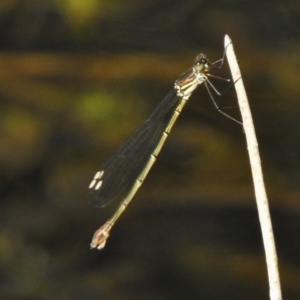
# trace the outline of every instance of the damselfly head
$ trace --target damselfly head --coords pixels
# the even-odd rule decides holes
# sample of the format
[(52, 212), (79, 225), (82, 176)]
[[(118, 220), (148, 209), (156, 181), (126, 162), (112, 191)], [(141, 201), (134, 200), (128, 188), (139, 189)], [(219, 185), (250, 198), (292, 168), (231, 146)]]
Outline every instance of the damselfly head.
[(205, 71), (209, 70), (211, 66), (211, 64), (207, 58), (205, 54), (201, 53), (198, 55), (197, 56), (194, 65), (194, 67), (198, 72)]

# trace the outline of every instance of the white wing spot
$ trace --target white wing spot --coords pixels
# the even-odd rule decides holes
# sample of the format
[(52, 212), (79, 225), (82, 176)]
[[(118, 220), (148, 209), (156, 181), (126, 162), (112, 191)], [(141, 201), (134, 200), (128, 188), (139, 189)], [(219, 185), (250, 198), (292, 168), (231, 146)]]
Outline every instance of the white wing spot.
[(101, 172), (97, 172), (94, 178), (95, 179), (99, 179), (103, 176), (104, 172), (105, 171), (99, 171)]
[(98, 190), (101, 186), (103, 182), (104, 181), (99, 181), (96, 186), (95, 189), (96, 190)]
[(93, 188), (96, 183), (96, 180), (93, 180), (89, 186), (90, 189)]

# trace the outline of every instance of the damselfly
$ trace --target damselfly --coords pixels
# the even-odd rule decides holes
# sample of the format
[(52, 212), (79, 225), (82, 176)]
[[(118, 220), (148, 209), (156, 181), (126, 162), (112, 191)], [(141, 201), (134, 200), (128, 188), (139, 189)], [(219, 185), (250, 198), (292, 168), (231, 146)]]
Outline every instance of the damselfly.
[(207, 77), (221, 78), (208, 73), (210, 70), (220, 68), (223, 63), (225, 57), (211, 64), (202, 52), (196, 58), (193, 67), (179, 77), (175, 82), (174, 87), (158, 105), (154, 110), (150, 116), (129, 138), (103, 166), (101, 170), (96, 173), (89, 187), (89, 193), (93, 204), (97, 206), (105, 206), (117, 197), (121, 192), (127, 192), (119, 207), (110, 219), (101, 227), (94, 234), (91, 244), (91, 248), (96, 248), (101, 249), (104, 247), (110, 231), (114, 224), (126, 208), (142, 184), (155, 161), (175, 122), (189, 98), (198, 85), (204, 83), (217, 110), (228, 118), (240, 123), (225, 113), (219, 108), (210, 91), (212, 89), (215, 93), (219, 94)]

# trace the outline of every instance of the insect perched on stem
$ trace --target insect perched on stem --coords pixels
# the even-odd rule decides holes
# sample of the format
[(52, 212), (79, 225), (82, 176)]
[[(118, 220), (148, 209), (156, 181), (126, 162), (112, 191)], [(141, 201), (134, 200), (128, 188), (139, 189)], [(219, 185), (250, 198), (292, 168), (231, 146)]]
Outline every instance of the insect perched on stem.
[(203, 52), (197, 56), (195, 61), (193, 67), (181, 75), (175, 82), (174, 87), (163, 99), (154, 110), (149, 117), (107, 161), (103, 166), (101, 170), (96, 173), (89, 187), (89, 192), (92, 203), (97, 206), (104, 206), (111, 202), (122, 192), (128, 192), (112, 217), (101, 227), (94, 234), (91, 244), (91, 248), (96, 248), (100, 250), (104, 247), (110, 231), (112, 227), (128, 205), (142, 184), (154, 163), (174, 124), (186, 103), (197, 86), (203, 83), (206, 87), (216, 109), (222, 114), (238, 123), (241, 123), (228, 115), (220, 109), (214, 99), (210, 90), (212, 89), (216, 94), (221, 95), (212, 84), (207, 77), (212, 77), (225, 80), (224, 79), (207, 73), (211, 70), (220, 68), (223, 64), (225, 52), (223, 58), (211, 64)]

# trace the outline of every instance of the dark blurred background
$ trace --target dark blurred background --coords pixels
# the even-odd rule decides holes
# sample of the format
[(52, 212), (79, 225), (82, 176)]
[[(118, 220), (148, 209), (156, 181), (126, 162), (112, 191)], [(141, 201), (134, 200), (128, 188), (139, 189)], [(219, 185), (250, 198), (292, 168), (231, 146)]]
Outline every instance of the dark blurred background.
[[(143, 186), (113, 230), (103, 251), (90, 250), (89, 245), (94, 231), (108, 219), (118, 204), (118, 200), (103, 209), (96, 209), (88, 204), (87, 186), (103, 163), (148, 115), (173, 86), (177, 77), (191, 66), (197, 54), (203, 51), (213, 62), (223, 55), (224, 34), (229, 34), (233, 41), (250, 101), (258, 137), (275, 233), (284, 298), (300, 300), (300, 202), (300, 98), (300, 2), (296, 0), (278, 1), (246, 1), (156, 0), (152, 1), (88, 0), (83, 1), (69, 0), (1, 0), (0, 5), (0, 173), (1, 178), (0, 219), (0, 298), (5, 300), (34, 299), (42, 300), (151, 299), (268, 299), (268, 284), (265, 261), (244, 135), (240, 126), (216, 112), (204, 86), (199, 87), (180, 116), (161, 154)], [(216, 99), (226, 112), (240, 119), (234, 89), (215, 79), (214, 85), (225, 94)], [(226, 64), (218, 75), (227, 78), (231, 76)]]

